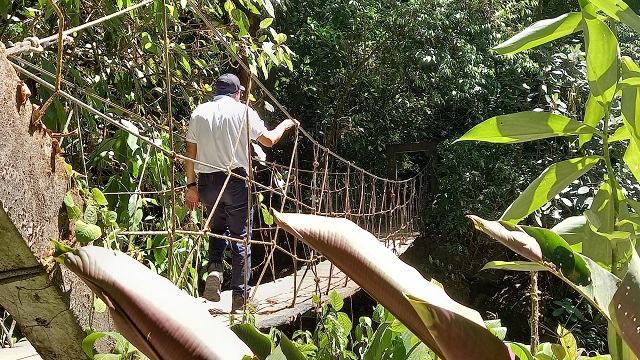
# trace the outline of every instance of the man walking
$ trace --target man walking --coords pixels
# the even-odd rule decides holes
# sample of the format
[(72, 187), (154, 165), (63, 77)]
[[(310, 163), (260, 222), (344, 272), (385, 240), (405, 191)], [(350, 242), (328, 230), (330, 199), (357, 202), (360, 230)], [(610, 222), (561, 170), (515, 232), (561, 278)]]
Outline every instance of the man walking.
[[(249, 121), (249, 136), (268, 148), (278, 142), (286, 130), (300, 124), (294, 119), (285, 119), (272, 130), (267, 129), (257, 113), (252, 109), (240, 102), (240, 96), (245, 89), (235, 75), (227, 73), (220, 76), (216, 84), (217, 92), (213, 100), (200, 105), (191, 113), (190, 123), (186, 138), (186, 157), (225, 169), (243, 177), (247, 176), (249, 168), (249, 147), (246, 121)], [(209, 225), (212, 233), (241, 240), (247, 237), (248, 193), (246, 180), (231, 176), (224, 190), (222, 189), (228, 174), (215, 168), (188, 161), (185, 164), (187, 179), (187, 192), (185, 201), (190, 210), (195, 210), (201, 201), (208, 215), (211, 211), (221, 191), (222, 195)], [(249, 280), (251, 267), (250, 244), (245, 247), (242, 242), (231, 241), (232, 251), (232, 266), (231, 287), (233, 291), (232, 302), (232, 311), (242, 309), (251, 288), (245, 288), (245, 274)], [(209, 265), (203, 297), (211, 301), (220, 301), (220, 289), (223, 277), (223, 255), (229, 241), (211, 235), (209, 242)], [(250, 220), (254, 214), (251, 208)], [(248, 260), (245, 264), (245, 252)]]

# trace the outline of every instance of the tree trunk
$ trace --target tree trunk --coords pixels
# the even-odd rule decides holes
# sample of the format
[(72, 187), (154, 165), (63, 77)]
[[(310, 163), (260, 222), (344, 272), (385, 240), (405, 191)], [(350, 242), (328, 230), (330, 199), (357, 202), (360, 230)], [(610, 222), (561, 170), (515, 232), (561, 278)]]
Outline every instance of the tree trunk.
[(19, 78), (6, 57), (4, 46), (0, 45), (0, 143), (0, 250), (0, 303), (15, 319), (21, 332), (26, 336), (43, 359), (83, 359), (87, 357), (80, 346), (85, 335), (83, 328), (89, 326), (103, 330), (112, 329), (111, 321), (103, 316), (102, 324), (89, 323), (93, 299), (91, 292), (74, 274), (58, 265), (52, 257), (53, 247), (51, 239), (61, 239), (61, 226), (68, 226), (67, 215), (60, 210), (69, 180), (64, 160), (59, 156), (57, 142), (53, 140), (41, 124), (32, 124), (32, 104), (22, 96)]

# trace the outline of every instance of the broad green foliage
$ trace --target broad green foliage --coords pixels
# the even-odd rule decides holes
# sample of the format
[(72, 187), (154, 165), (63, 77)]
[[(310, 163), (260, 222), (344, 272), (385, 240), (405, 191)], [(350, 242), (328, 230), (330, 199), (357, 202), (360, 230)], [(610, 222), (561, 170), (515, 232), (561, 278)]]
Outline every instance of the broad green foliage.
[(541, 112), (523, 112), (519, 113), (499, 116), (487, 120), (476, 126), (459, 139), (458, 141), (467, 140), (477, 140), (496, 143), (517, 143), (557, 136), (561, 136), (583, 134), (591, 134), (597, 131), (594, 128), (572, 119), (554, 114)]
[[(82, 341), (82, 347), (84, 351), (90, 359), (105, 360), (131, 360), (135, 359), (144, 360), (149, 358), (142, 353), (119, 333), (115, 332), (92, 332)], [(94, 354), (93, 348), (96, 341), (106, 336), (111, 337), (115, 342), (114, 354)]]
[[(617, 132), (614, 139), (626, 141), (622, 146), (626, 146), (624, 160), (632, 173), (637, 175), (640, 153), (637, 144), (637, 83), (635, 79), (639, 68), (631, 59), (621, 57), (617, 38), (609, 26), (619, 20), (639, 32), (640, 18), (622, 1), (581, 0), (581, 25), (575, 28), (583, 31), (586, 56), (586, 72), (590, 93), (583, 124), (574, 125), (604, 129), (594, 134), (601, 138), (600, 153), (552, 164), (515, 200), (502, 217), (503, 222), (494, 222), (472, 217), (478, 228), (507, 245), (516, 239), (522, 246), (509, 246), (514, 250), (548, 269), (584, 295), (610, 322), (610, 329), (609, 346), (614, 359), (625, 359), (640, 355), (640, 332), (635, 319), (639, 316), (630, 304), (638, 299), (640, 288), (637, 278), (638, 265), (635, 240), (640, 226), (637, 210), (627, 197), (622, 177), (612, 163), (612, 150), (609, 140), (617, 120), (611, 104), (620, 103), (624, 130)], [(513, 226), (552, 199), (571, 183), (595, 166), (602, 167), (601, 173), (606, 173), (590, 207), (585, 210), (582, 217), (571, 219), (551, 230), (524, 226)], [(551, 21), (538, 23), (497, 48), (503, 48), (513, 43), (524, 49), (537, 46), (567, 34), (570, 27), (563, 26), (563, 22), (577, 15), (569, 14)], [(491, 132), (477, 136), (463, 136), (461, 140), (469, 138), (482, 141), (492, 141)], [(563, 351), (574, 346), (575, 339), (562, 337)], [(531, 258), (531, 246), (542, 251), (543, 259)], [(495, 127), (495, 117), (475, 127)], [(580, 146), (591, 140), (592, 134), (580, 136)], [(537, 138), (535, 128), (528, 139), (526, 134), (518, 135), (530, 141)], [(556, 358), (564, 358), (553, 347), (551, 351)], [(570, 352), (565, 355), (574, 359), (576, 352)], [(520, 231), (525, 231), (530, 238), (522, 237)], [(518, 268), (506, 265), (502, 268)]]
[(569, 13), (560, 16), (554, 19), (541, 20), (532, 25), (528, 28), (510, 39), (493, 48), (497, 52), (504, 55), (514, 54), (537, 46), (581, 30), (582, 15), (579, 13)]
[(534, 180), (520, 196), (510, 205), (502, 216), (500, 220), (517, 223), (552, 199), (562, 190), (589, 170), (601, 160), (600, 157), (594, 156), (566, 160), (549, 166), (538, 178)]

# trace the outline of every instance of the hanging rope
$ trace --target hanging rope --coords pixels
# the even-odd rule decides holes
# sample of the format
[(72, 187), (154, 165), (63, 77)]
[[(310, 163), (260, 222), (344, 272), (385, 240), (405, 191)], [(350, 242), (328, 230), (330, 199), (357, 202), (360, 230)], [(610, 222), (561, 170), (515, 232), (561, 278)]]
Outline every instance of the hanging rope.
[[(144, 195), (150, 197), (164, 197), (165, 193), (171, 195), (167, 230), (143, 229), (139, 231), (123, 231), (122, 235), (133, 237), (170, 236), (168, 245), (139, 247), (135, 251), (146, 251), (169, 248), (169, 276), (171, 271), (176, 239), (189, 239), (190, 248), (184, 257), (176, 281), (178, 285), (185, 280), (187, 266), (200, 251), (201, 240), (211, 236), (226, 240), (265, 246), (265, 260), (251, 296), (252, 300), (263, 280), (268, 267), (270, 268), (275, 279), (274, 257), (277, 250), (292, 259), (294, 271), (294, 299), (291, 306), (297, 304), (295, 299), (310, 269), (314, 277), (317, 296), (327, 294), (335, 283), (330, 280), (335, 272), (332, 265), (327, 288), (321, 289), (316, 266), (323, 258), (304, 245), (302, 254), (298, 253), (299, 241), (293, 238), (291, 246), (289, 235), (282, 236), (280, 228), (257, 222), (254, 227), (256, 238), (249, 234), (245, 240), (214, 234), (208, 230), (213, 214), (221, 199), (221, 192), (200, 229), (181, 225), (174, 210), (179, 204), (176, 194), (184, 190), (184, 186), (176, 186), (176, 161), (191, 161), (227, 174), (223, 190), (233, 176), (249, 183), (248, 202), (250, 207), (254, 196), (261, 193), (273, 208), (279, 208), (281, 212), (290, 211), (351, 219), (367, 230), (394, 247), (415, 232), (419, 213), (426, 189), (424, 172), (404, 181), (391, 180), (375, 175), (346, 160), (320, 144), (301, 127), (296, 128), (290, 157), (286, 166), (263, 160), (252, 162), (248, 176), (244, 177), (233, 173), (229, 166), (221, 167), (188, 158), (175, 152), (175, 137), (184, 139), (183, 134), (174, 132), (171, 104), (171, 85), (168, 20), (164, 9), (164, 57), (167, 81), (167, 118), (163, 126), (156, 126), (153, 122), (103, 98), (103, 102), (122, 110), (124, 115), (149, 128), (169, 133), (171, 149), (165, 148), (152, 139), (133, 131), (118, 120), (99, 111), (78, 98), (78, 94), (95, 99), (101, 98), (60, 77), (63, 65), (61, 54), (55, 74), (50, 74), (25, 60), (12, 57), (14, 68), (73, 105), (78, 120), (78, 108), (82, 108), (103, 122), (138, 138), (145, 148), (144, 154), (162, 153), (171, 161), (171, 178), (162, 181), (170, 183), (169, 189), (141, 189), (148, 172), (145, 161), (135, 192), (111, 192), (112, 195)], [(136, 5), (79, 27), (64, 31), (62, 23), (55, 39), (51, 37), (40, 40), (36, 38), (27, 39), (9, 54), (19, 54), (18, 48), (28, 48), (32, 51), (43, 51), (46, 44), (63, 41), (67, 33), (78, 31), (152, 2), (147, 0)], [(194, 4), (193, 0), (188, 0), (194, 10), (213, 33), (220, 35), (219, 41), (235, 56), (228, 42)], [(251, 77), (248, 90), (256, 83), (287, 117), (293, 118), (255, 76), (246, 68)], [(54, 75), (57, 83), (51, 84), (17, 64), (17, 61), (43, 74)], [(87, 150), (80, 134), (79, 146), (82, 163), (86, 163)], [(272, 182), (267, 186), (253, 179), (259, 174), (265, 174)], [(303, 274), (298, 276), (299, 263), (307, 264)], [(302, 153), (302, 149), (314, 149), (311, 158)], [(239, 139), (235, 139), (233, 152), (238, 151)], [(69, 91), (60, 89), (63, 83)], [(286, 247), (278, 242), (287, 241)], [(243, 283), (249, 285), (246, 276)], [(237, 59), (241, 66), (247, 65)]]

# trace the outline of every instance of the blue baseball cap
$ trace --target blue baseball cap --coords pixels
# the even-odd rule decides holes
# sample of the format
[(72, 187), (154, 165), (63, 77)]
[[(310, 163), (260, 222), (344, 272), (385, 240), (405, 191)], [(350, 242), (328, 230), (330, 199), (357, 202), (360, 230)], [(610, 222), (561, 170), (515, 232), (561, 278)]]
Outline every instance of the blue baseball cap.
[(225, 73), (219, 77), (216, 84), (217, 90), (217, 95), (224, 95), (233, 94), (240, 90), (243, 91), (246, 89), (242, 86), (237, 76), (233, 74), (229, 73)]

